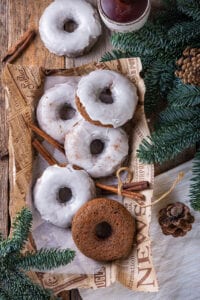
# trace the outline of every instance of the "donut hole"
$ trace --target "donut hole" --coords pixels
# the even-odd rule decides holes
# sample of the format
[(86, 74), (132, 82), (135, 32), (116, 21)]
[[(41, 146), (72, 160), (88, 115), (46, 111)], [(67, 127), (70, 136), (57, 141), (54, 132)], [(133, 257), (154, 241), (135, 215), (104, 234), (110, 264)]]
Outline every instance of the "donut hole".
[(112, 228), (110, 224), (104, 221), (99, 223), (98, 223), (95, 228), (95, 233), (96, 237), (102, 240), (109, 238), (112, 234)]
[(72, 196), (72, 192), (70, 188), (66, 187), (63, 187), (58, 190), (58, 195), (57, 199), (59, 203), (65, 204), (67, 202), (71, 200)]
[(90, 144), (90, 151), (92, 155), (97, 155), (103, 152), (104, 148), (105, 145), (103, 141), (99, 139), (97, 139), (93, 140)]
[(64, 24), (64, 30), (69, 33), (71, 33), (75, 31), (78, 27), (78, 25), (74, 20), (70, 19), (71, 20), (67, 20)]
[(77, 111), (68, 104), (66, 103), (60, 107), (59, 110), (58, 114), (59, 114), (60, 119), (65, 121), (73, 118), (76, 112)]
[(114, 101), (112, 96), (112, 92), (110, 88), (109, 87), (105, 87), (107, 88), (104, 88), (101, 92), (99, 96), (100, 101), (105, 104), (112, 104)]

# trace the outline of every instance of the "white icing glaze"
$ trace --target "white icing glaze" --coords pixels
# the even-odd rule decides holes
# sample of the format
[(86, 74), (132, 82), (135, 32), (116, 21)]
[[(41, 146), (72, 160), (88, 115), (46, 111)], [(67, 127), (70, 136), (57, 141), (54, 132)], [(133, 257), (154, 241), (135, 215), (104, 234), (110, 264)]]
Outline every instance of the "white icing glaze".
[[(75, 102), (75, 91), (77, 84), (73, 81), (69, 83), (55, 85), (54, 87), (47, 90), (40, 100), (37, 107), (37, 119), (40, 127), (47, 133), (55, 139), (61, 143), (64, 143), (65, 133), (72, 128), (75, 123), (82, 119), (81, 115), (79, 113), (76, 109)], [(75, 110), (75, 114), (71, 119), (65, 120), (61, 119), (59, 115), (59, 111), (64, 104), (70, 105)]]
[[(71, 131), (67, 133), (65, 141), (65, 150), (68, 161), (72, 164), (76, 164), (84, 169), (93, 177), (102, 177), (107, 176), (113, 173), (125, 159), (128, 153), (128, 139), (125, 131), (119, 128), (118, 129), (95, 126), (85, 121), (81, 121), (75, 125)], [(104, 148), (102, 153), (94, 155), (90, 151), (90, 145), (93, 140), (100, 139), (104, 144)]]
[[(94, 183), (87, 173), (83, 170), (74, 170), (70, 164), (66, 167), (60, 167), (56, 166), (51, 166), (46, 169), (41, 177), (37, 181), (33, 191), (34, 195), (34, 203), (36, 207), (40, 213), (42, 218), (48, 221), (57, 226), (62, 227), (66, 227), (70, 225), (72, 220), (73, 216), (82, 205), (89, 200), (95, 197), (95, 187)], [(68, 202), (64, 203), (59, 203), (57, 199), (59, 189), (63, 187), (67, 187), (71, 189), (72, 193), (72, 198)]]
[[(96, 11), (90, 4), (83, 0), (57, 0), (50, 4), (45, 10), (40, 20), (39, 25), (39, 29), (41, 38), (47, 48), (52, 52), (58, 55), (76, 56), (83, 53), (85, 49), (89, 48), (94, 44), (101, 33), (101, 26), (100, 21), (98, 15)], [(73, 20), (78, 26), (76, 30), (72, 32), (68, 32), (64, 30), (64, 25), (68, 20)]]
[[(108, 70), (97, 70), (92, 72), (88, 75), (83, 77), (79, 82), (78, 86), (77, 95), (80, 101), (81, 102), (90, 118), (94, 121), (100, 121), (104, 125), (113, 125), (114, 128), (120, 127), (130, 119), (131, 119), (133, 115), (137, 105), (138, 99), (136, 88), (131, 81), (124, 76), (116, 72)], [(100, 94), (105, 88), (110, 88), (112, 96), (114, 102), (111, 104), (106, 104), (102, 102), (99, 98)]]

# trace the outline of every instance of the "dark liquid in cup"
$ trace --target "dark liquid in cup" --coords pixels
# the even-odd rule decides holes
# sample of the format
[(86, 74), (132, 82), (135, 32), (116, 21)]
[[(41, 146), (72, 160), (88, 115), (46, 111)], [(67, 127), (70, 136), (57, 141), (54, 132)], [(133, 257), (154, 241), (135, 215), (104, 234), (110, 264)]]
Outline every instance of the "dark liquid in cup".
[(123, 23), (127, 23), (135, 20), (139, 18), (144, 12), (147, 7), (148, 1), (149, 0), (101, 0), (101, 6), (103, 11), (108, 18), (116, 22)]

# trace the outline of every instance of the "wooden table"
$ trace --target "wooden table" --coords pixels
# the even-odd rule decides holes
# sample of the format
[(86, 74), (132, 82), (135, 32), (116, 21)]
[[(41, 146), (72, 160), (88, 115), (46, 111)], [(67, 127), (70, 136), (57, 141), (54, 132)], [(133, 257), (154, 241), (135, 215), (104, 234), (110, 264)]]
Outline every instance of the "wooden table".
[[(0, 0), (0, 15), (1, 19), (0, 28), (0, 57), (2, 58), (8, 48), (15, 43), (24, 32), (31, 26), (38, 27), (39, 18), (44, 10), (53, 0), (37, 0), (33, 1), (27, 0)], [(18, 64), (25, 64), (43, 66), (47, 68), (68, 68), (80, 65), (89, 62), (98, 60), (102, 55), (111, 48), (109, 40), (111, 34), (108, 29), (104, 28), (103, 30), (103, 34), (95, 46), (90, 53), (80, 58), (72, 59), (56, 56), (50, 53), (44, 46), (40, 39), (39, 34), (36, 37), (20, 58), (19, 58), (13, 63)], [(9, 202), (8, 163), (8, 127), (6, 123), (6, 110), (5, 95), (2, 86), (0, 86), (0, 232), (2, 232), (4, 236), (7, 236), (9, 232), (9, 219), (8, 206)], [(162, 167), (158, 166), (156, 168), (156, 174), (163, 172), (191, 158), (194, 151), (190, 150), (180, 155), (176, 160), (175, 160), (163, 165)], [(72, 291), (71, 293), (64, 293), (66, 294), (64, 299), (80, 299), (76, 291)], [(159, 0), (152, 0), (154, 5), (159, 6)], [(87, 0), (95, 5), (96, 5), (96, 0)], [(0, 71), (2, 71), (2, 66), (1, 64)]]

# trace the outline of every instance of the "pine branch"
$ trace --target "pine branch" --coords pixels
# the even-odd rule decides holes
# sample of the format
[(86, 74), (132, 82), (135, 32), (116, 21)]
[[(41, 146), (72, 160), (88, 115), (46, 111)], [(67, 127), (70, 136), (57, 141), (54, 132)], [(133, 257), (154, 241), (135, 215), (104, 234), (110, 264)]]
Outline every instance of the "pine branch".
[(192, 171), (193, 173), (193, 178), (191, 179), (190, 194), (191, 204), (194, 209), (200, 211), (200, 151), (197, 151), (197, 152), (194, 159)]
[(51, 296), (51, 292), (42, 288), (42, 287), (37, 284), (34, 284), (29, 278), (29, 277), (22, 273), (15, 271), (17, 272), (10, 272), (6, 274), (2, 282), (2, 285), (5, 292), (9, 295), (10, 299), (15, 300), (23, 299), (26, 300), (38, 299), (39, 300), (49, 300)]
[(50, 291), (44, 289), (39, 285), (33, 283), (30, 279), (21, 269), (29, 270), (32, 269), (45, 270), (65, 265), (73, 260), (75, 252), (69, 249), (63, 250), (52, 249), (48, 250), (43, 249), (35, 253), (27, 253), (24, 257), (20, 252), (28, 238), (29, 232), (31, 228), (32, 216), (30, 211), (25, 207), (17, 216), (13, 224), (13, 233), (12, 238), (4, 240), (1, 239), (0, 246), (0, 299), (5, 299), (20, 300), (18, 299), (30, 300), (34, 299), (39, 300), (46, 300), (55, 299)]
[(158, 128), (161, 126), (168, 126), (176, 124), (180, 124), (180, 122), (184, 122), (186, 121), (198, 119), (200, 124), (200, 108), (198, 107), (187, 108), (181, 107), (168, 107), (166, 110), (160, 113), (159, 118), (158, 124), (156, 124), (156, 128)]
[(200, 104), (200, 87), (192, 86), (194, 85), (183, 84), (181, 80), (176, 80), (175, 83), (174, 87), (168, 95), (168, 97), (167, 97), (169, 105), (173, 106), (174, 107), (192, 107)]
[(158, 130), (153, 132), (151, 137), (154, 143), (157, 144), (162, 145), (162, 143), (166, 145), (167, 144), (173, 143), (177, 140), (184, 137), (186, 134), (190, 136), (192, 135), (194, 131), (199, 132), (200, 135), (200, 127), (199, 116), (195, 119), (181, 122), (168, 126), (163, 126), (159, 129)]
[(112, 35), (111, 40), (113, 46), (118, 49), (122, 50), (126, 52), (128, 51), (131, 52), (135, 51), (139, 53), (137, 54), (144, 55), (149, 55), (151, 56), (155, 54), (155, 51), (159, 51), (160, 48), (165, 48), (166, 44), (166, 42), (165, 37), (167, 32), (164, 26), (158, 25), (156, 25), (150, 22), (147, 22), (143, 28), (138, 31), (129, 33), (116, 33)]
[(55, 249), (41, 249), (35, 253), (29, 253), (24, 256), (17, 265), (20, 267), (24, 270), (36, 269), (42, 271), (59, 267), (59, 266), (63, 266), (69, 263), (74, 259), (75, 255), (75, 251), (68, 249), (63, 250)]
[(3, 290), (4, 289), (0, 288), (0, 299), (3, 300), (11, 300), (8, 296)]
[(145, 74), (144, 80), (146, 88), (145, 101), (145, 112), (146, 112), (148, 116), (152, 111), (156, 109), (156, 107), (161, 100), (161, 98), (165, 98), (167, 94), (173, 85), (174, 73), (174, 64), (170, 62), (166, 61), (158, 60), (152, 64), (152, 67), (147, 70)]
[(194, 0), (190, 1), (186, 0), (177, 0), (177, 6), (179, 10), (183, 13), (187, 15), (193, 19), (197, 21), (200, 21), (200, 4), (199, 0)]
[(20, 213), (18, 213), (15, 220), (13, 224), (13, 232), (12, 239), (9, 238), (0, 243), (0, 256), (4, 257), (9, 253), (16, 251), (20, 251), (24, 246), (26, 241), (28, 240), (28, 236), (30, 231), (32, 221), (32, 217), (31, 213), (27, 208), (23, 208)]
[(195, 124), (192, 122), (185, 122), (171, 126), (163, 127), (153, 132), (152, 136), (147, 138), (143, 140), (139, 147), (137, 154), (139, 158), (142, 162), (149, 163), (162, 163), (175, 157), (185, 149), (190, 147), (200, 140), (200, 125), (198, 121), (196, 121)]
[(189, 22), (184, 22), (175, 24), (168, 32), (167, 34), (167, 38), (169, 42), (169, 47), (172, 47), (180, 44), (182, 46), (187, 46), (185, 45), (190, 44), (191, 41), (196, 38), (200, 38), (200, 29), (199, 31), (200, 25), (200, 21), (191, 21)]
[(106, 52), (102, 57), (100, 61), (103, 62), (104, 62), (108, 61), (122, 58), (132, 57), (134, 56), (130, 53), (121, 51), (122, 50), (112, 50), (112, 52)]

